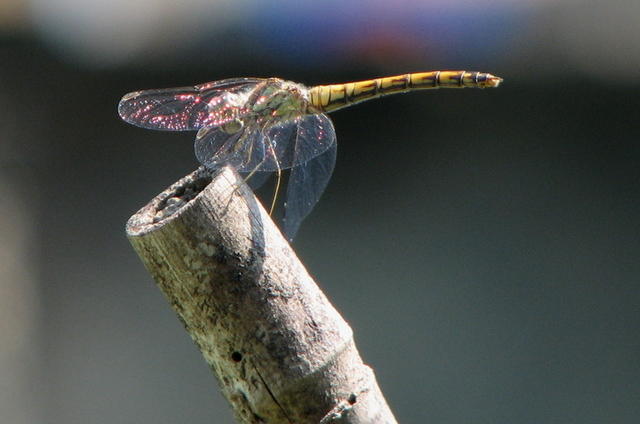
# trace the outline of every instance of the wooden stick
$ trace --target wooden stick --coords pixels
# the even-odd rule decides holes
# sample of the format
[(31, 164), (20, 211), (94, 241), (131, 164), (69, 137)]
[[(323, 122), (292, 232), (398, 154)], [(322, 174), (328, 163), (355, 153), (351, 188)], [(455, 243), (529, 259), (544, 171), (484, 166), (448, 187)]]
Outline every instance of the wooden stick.
[(363, 364), (355, 346), (350, 328), (314, 282), (268, 215), (236, 172), (227, 167), (214, 175), (202, 168), (180, 180), (131, 217), (127, 225), (127, 236), (214, 372), (223, 394), (230, 401), (237, 423), (397, 423), (378, 386), (371, 368)]

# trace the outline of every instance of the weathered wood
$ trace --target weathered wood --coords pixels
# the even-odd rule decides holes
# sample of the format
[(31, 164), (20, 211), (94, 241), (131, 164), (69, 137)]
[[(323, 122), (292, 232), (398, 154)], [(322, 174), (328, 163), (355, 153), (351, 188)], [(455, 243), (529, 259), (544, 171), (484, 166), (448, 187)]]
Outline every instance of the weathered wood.
[(268, 215), (234, 170), (227, 168), (213, 175), (201, 168), (176, 183), (131, 217), (127, 225), (127, 234), (134, 247), (211, 367), (238, 423), (397, 423), (383, 397), (370, 367), (363, 364), (353, 340), (351, 329), (316, 285)]

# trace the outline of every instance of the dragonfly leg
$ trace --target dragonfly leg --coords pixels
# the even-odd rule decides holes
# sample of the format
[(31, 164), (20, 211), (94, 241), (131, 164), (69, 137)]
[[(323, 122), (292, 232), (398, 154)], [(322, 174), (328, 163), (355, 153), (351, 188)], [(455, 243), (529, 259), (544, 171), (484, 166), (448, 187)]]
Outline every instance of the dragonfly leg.
[(244, 181), (247, 182), (248, 182), (251, 177), (254, 176), (257, 171), (262, 164), (262, 161), (258, 166), (245, 177), (244, 176)]
[(280, 167), (278, 165), (277, 174), (277, 180), (271, 205), (269, 210), (269, 214), (270, 216), (273, 214), (275, 207), (280, 187), (282, 178), (282, 171)]
[[(274, 211), (282, 179), (282, 170), (276, 153), (273, 144), (269, 138), (267, 138), (267, 148), (270, 152), (273, 158), (277, 159), (274, 161), (277, 168), (276, 172), (277, 174), (277, 180), (273, 197), (269, 211), (269, 214), (271, 217)], [(267, 156), (265, 155), (265, 161)]]
[[(276, 185), (274, 190), (274, 194), (272, 200), (269, 210), (269, 215), (272, 216), (275, 209), (276, 204), (278, 196), (280, 189), (282, 178), (282, 169), (278, 161), (275, 162), (277, 169), (276, 171), (277, 177)], [(244, 179), (245, 183), (258, 172), (264, 163), (267, 159), (266, 155), (265, 157)], [(274, 147), (269, 142), (268, 148), (272, 153), (275, 157)]]

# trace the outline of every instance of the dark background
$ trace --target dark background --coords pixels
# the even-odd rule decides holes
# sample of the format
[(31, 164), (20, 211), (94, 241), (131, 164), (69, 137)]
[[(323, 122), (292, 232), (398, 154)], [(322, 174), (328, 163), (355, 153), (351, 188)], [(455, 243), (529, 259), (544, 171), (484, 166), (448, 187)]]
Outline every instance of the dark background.
[(129, 3), (99, 2), (102, 9), (51, 0), (21, 4), (0, 14), (0, 338), (0, 422), (5, 423), (232, 423), (231, 415), (207, 366), (125, 238), (124, 225), (129, 216), (165, 188), (198, 166), (192, 151), (193, 133), (164, 133), (141, 130), (121, 122), (115, 110), (121, 95), (134, 90), (188, 85), (237, 76), (277, 76), (310, 85), (437, 69), (468, 69), (495, 73), (506, 80), (497, 90), (440, 90), (391, 96), (331, 114), (340, 141), (336, 169), (325, 194), (298, 233), (294, 247), (307, 268), (353, 328), (361, 355), (374, 369), (391, 408), (401, 423), (636, 423), (640, 417), (640, 107), (640, 9), (635, 1), (533, 2), (502, 1), (464, 2), (319, 2), (309, 7), (287, 2), (225, 3)]

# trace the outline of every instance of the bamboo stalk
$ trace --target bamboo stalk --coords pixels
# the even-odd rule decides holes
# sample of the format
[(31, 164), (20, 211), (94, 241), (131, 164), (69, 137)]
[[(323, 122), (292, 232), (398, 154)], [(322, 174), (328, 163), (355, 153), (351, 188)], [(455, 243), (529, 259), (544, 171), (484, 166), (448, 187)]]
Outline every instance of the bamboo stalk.
[(127, 224), (127, 234), (133, 246), (209, 364), (239, 423), (396, 423), (370, 368), (364, 364), (355, 346), (351, 329), (317, 286), (241, 177), (229, 167), (213, 174), (201, 168), (171, 186), (130, 218)]

